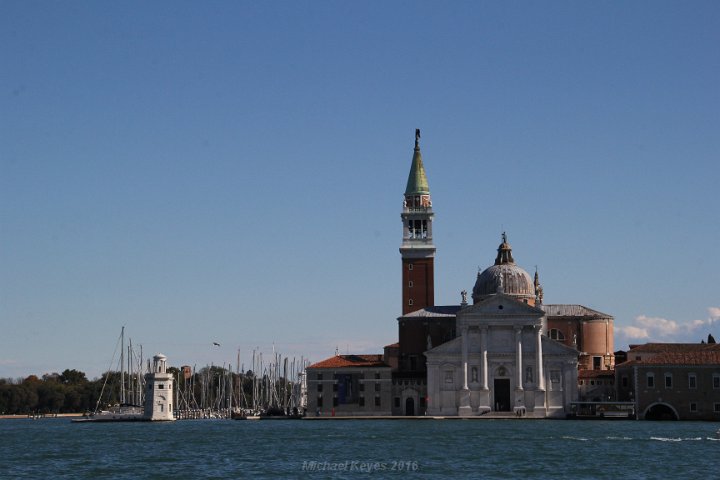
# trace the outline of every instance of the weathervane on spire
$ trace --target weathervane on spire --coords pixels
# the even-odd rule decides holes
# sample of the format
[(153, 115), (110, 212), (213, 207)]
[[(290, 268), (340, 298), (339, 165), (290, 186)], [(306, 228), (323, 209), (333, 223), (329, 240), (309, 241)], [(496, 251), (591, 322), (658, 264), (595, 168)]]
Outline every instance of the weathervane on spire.
[(416, 129), (415, 132), (415, 148), (418, 148), (419, 146), (420, 133), (420, 129)]

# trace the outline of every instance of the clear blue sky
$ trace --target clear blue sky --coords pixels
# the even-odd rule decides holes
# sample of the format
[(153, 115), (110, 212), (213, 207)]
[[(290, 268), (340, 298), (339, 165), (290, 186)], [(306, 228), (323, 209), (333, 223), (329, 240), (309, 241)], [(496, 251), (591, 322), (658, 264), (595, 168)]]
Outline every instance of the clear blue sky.
[(531, 273), (538, 265), (547, 303), (578, 303), (616, 316), (616, 349), (638, 341), (695, 341), (720, 332), (720, 164), (720, 6), (719, 2), (479, 2), (301, 2), (35, 2), (3, 0), (0, 11), (0, 378), (79, 368), (93, 377), (106, 369), (121, 325), (146, 354), (163, 352), (174, 365), (234, 362), (238, 347), (247, 366), (252, 348), (321, 360), (336, 351), (375, 352), (397, 340), (397, 317), (400, 311), (400, 210), (412, 154), (414, 128), (422, 128), (422, 149), (436, 213), (436, 304), (457, 304), (462, 289), (471, 290), (478, 269), (492, 264), (502, 231), (506, 229), (516, 261)]

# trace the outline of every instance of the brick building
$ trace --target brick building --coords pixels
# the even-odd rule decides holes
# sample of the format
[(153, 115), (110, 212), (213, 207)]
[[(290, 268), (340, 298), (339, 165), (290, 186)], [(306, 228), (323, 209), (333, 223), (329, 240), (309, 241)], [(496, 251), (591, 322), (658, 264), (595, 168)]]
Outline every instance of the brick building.
[(711, 420), (720, 421), (720, 344), (649, 343), (644, 345), (632, 346), (627, 353), (628, 361), (616, 365), (616, 378), (618, 401), (634, 401), (639, 419)]

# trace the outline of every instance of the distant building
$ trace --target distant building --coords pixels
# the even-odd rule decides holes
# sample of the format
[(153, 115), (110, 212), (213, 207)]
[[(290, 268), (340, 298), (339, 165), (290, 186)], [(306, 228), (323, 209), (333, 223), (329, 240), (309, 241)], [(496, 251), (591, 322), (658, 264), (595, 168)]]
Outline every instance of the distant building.
[(577, 400), (577, 351), (545, 337), (542, 333), (546, 319), (543, 309), (528, 304), (500, 291), (477, 301), (471, 306), (464, 306), (456, 315), (459, 337), (426, 351), (428, 371), (428, 414), (469, 416), (486, 414), (492, 411), (542, 417), (565, 417), (572, 401)]
[[(472, 293), (472, 306), (468, 302), (465, 290), (458, 305), (435, 306), (434, 263), (436, 249), (433, 239), (433, 203), (419, 145), (420, 131), (416, 131), (415, 145), (401, 212), (403, 234), (400, 248), (402, 289), (401, 300), (401, 315), (398, 319), (398, 342), (387, 346), (377, 364), (366, 365), (363, 356), (336, 356), (308, 368), (308, 414), (317, 408), (324, 412), (329, 409), (328, 398), (332, 399), (336, 414), (353, 414), (368, 411), (367, 396), (361, 409), (360, 396), (336, 395), (328, 397), (327, 385), (340, 391), (377, 375), (391, 377), (388, 393), (390, 400), (389, 412), (395, 415), (486, 415), (489, 411), (541, 417), (560, 417), (569, 413), (570, 403), (578, 399), (578, 369), (611, 372), (614, 365), (613, 342), (613, 317), (580, 305), (544, 305), (542, 287), (536, 270), (534, 278), (515, 263), (510, 245), (504, 232), (494, 265), (478, 273)], [(379, 387), (379, 411), (386, 411), (383, 387)], [(313, 400), (321, 403), (315, 407), (311, 404)]]
[(311, 365), (306, 369), (307, 395), (307, 415), (338, 416), (387, 416), (391, 414), (390, 398), (391, 384), (391, 368), (383, 360), (383, 355), (337, 355)]
[(614, 318), (610, 315), (580, 305), (552, 304), (545, 304), (542, 308), (546, 312), (548, 320), (548, 328), (546, 335), (550, 338), (575, 349), (579, 352), (579, 370), (613, 370), (614, 366)]
[(588, 370), (584, 369), (579, 371), (578, 376), (578, 400), (585, 402), (606, 402), (616, 400), (615, 375), (615, 370)]
[(616, 380), (619, 401), (635, 401), (635, 409), (640, 419), (710, 420), (720, 421), (720, 344), (649, 343), (644, 345), (634, 346), (627, 352), (628, 361), (616, 365)]

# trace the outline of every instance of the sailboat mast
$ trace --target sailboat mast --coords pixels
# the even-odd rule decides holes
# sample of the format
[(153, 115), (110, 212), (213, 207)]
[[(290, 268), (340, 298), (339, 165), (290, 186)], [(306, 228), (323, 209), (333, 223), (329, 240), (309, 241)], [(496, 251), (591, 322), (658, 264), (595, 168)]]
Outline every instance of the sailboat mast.
[(120, 361), (121, 369), (121, 380), (120, 401), (120, 405), (126, 403), (125, 396), (125, 380), (124, 357), (124, 325), (121, 330), (121, 357)]

